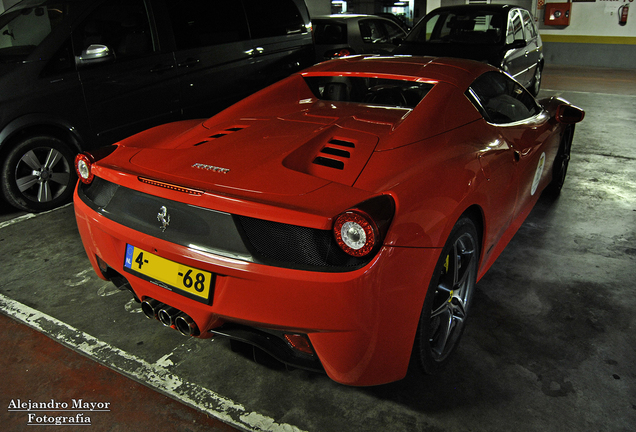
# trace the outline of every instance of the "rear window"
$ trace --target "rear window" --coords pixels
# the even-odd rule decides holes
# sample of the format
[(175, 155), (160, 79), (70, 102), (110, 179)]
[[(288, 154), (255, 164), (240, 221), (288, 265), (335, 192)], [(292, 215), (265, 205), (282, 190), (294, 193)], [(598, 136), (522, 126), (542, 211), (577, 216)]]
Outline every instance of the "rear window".
[(305, 77), (306, 82), (315, 96), (321, 100), (351, 102), (365, 104), (406, 108), (414, 108), (425, 96), (433, 86), (433, 84), (410, 81), (379, 78), (361, 77), (321, 76), (319, 77)]
[(0, 16), (0, 60), (5, 61), (20, 61), (26, 59), (31, 52), (53, 31), (63, 22), (67, 15), (69, 7), (68, 3), (45, 1), (25, 1), (8, 10)]

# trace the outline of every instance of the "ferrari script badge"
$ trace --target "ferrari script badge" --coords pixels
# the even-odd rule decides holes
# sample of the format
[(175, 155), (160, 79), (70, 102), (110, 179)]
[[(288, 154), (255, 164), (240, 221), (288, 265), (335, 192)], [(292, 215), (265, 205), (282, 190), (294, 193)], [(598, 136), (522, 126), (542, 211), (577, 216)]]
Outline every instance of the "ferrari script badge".
[(157, 216), (158, 221), (161, 222), (161, 229), (164, 233), (166, 229), (169, 225), (170, 221), (170, 216), (167, 212), (167, 208), (164, 206), (160, 207), (160, 211)]
[(194, 168), (202, 169), (210, 171), (219, 173), (226, 174), (231, 170), (227, 168), (218, 167), (216, 166), (199, 163), (196, 163), (191, 166)]

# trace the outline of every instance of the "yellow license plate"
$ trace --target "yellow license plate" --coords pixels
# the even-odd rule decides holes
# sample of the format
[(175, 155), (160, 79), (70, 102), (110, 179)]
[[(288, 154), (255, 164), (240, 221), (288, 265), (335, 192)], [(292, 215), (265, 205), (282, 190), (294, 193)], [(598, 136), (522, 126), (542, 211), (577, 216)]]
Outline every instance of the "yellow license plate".
[(162, 287), (171, 290), (176, 290), (187, 296), (200, 300), (207, 301), (210, 296), (210, 292), (214, 276), (212, 273), (184, 265), (161, 257), (131, 245), (127, 244), (124, 268), (130, 272)]

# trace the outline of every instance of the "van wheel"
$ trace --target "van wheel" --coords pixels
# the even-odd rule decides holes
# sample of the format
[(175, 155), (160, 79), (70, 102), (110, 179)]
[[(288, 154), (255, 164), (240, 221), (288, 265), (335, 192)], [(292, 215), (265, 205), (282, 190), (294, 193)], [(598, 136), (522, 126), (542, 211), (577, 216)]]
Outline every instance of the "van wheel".
[(70, 200), (77, 178), (73, 165), (74, 153), (59, 139), (49, 136), (35, 136), (23, 140), (11, 149), (2, 163), (1, 172), (1, 185), (2, 193), (8, 203), (20, 209), (31, 212), (39, 212), (52, 209)]
[(435, 374), (446, 365), (451, 354), (456, 348), (463, 333), (471, 304), (477, 276), (480, 248), (476, 226), (470, 218), (462, 217), (455, 225), (443, 249), (437, 264), (426, 295), (415, 340), (413, 354), (426, 374)]

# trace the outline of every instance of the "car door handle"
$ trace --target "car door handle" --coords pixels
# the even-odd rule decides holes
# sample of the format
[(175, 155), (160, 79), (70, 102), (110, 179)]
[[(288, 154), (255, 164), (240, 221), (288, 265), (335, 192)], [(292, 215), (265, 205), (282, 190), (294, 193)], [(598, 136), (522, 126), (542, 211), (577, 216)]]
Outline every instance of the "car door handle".
[(195, 65), (199, 63), (200, 61), (199, 59), (193, 58), (188, 58), (183, 62), (178, 64), (178, 67), (190, 67)]
[(170, 64), (171, 65), (159, 64), (155, 66), (149, 71), (152, 73), (160, 73), (168, 71), (174, 68), (174, 65)]
[(255, 47), (257, 48), (253, 48), (245, 52), (247, 55), (252, 56), (263, 54), (265, 52), (264, 48), (260, 47)]

